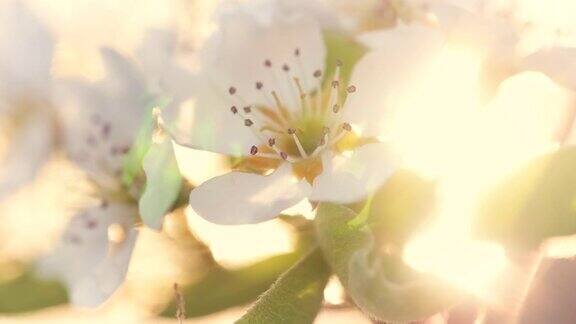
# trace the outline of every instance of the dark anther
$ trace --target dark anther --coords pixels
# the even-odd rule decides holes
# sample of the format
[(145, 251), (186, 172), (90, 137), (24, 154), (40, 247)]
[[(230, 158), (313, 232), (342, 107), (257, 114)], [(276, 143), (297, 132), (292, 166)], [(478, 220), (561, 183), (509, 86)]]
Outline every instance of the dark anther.
[(355, 87), (357, 86), (351, 85), (347, 88), (347, 92), (349, 93), (353, 93), (356, 92), (357, 88)]
[(276, 143), (276, 139), (274, 138), (270, 138), (268, 141), (269, 146), (271, 146), (271, 147), (275, 145)]
[(338, 88), (339, 86), (339, 81), (336, 81), (336, 80), (331, 83), (332, 88)]
[(287, 160), (288, 156), (285, 152), (281, 152), (280, 155), (282, 159)]
[(261, 90), (263, 87), (263, 83), (259, 81), (257, 82), (256, 83), (256, 89)]
[(351, 131), (352, 129), (351, 125), (348, 123), (343, 123), (342, 126), (343, 129), (347, 131)]
[(250, 113), (251, 111), (251, 107), (249, 106), (244, 107), (243, 109), (245, 113)]
[(237, 89), (234, 87), (230, 87), (229, 89), (229, 93), (230, 95), (234, 95), (236, 93)]
[(301, 53), (299, 48), (296, 48), (294, 52), (295, 57), (296, 56), (300, 56)]
[(236, 106), (232, 106), (230, 109), (233, 114), (237, 114), (238, 112), (238, 110)]
[(313, 75), (315, 78), (320, 78), (322, 75), (322, 71), (320, 70), (316, 70)]
[(245, 125), (245, 126), (249, 127), (253, 125), (253, 122), (249, 119), (245, 119), (244, 123)]
[(289, 128), (287, 131), (288, 134), (292, 135), (296, 133), (296, 129), (292, 128)]
[(340, 109), (340, 106), (337, 104), (335, 104), (332, 108), (332, 109), (334, 113), (338, 113)]
[(250, 153), (252, 155), (256, 155), (258, 152), (258, 147), (253, 145), (251, 148)]
[(287, 72), (291, 70), (290, 69), (289, 65), (285, 64), (282, 66), (283, 71)]
[(265, 59), (264, 66), (270, 68), (272, 66), (272, 62), (268, 59), (266, 61)]

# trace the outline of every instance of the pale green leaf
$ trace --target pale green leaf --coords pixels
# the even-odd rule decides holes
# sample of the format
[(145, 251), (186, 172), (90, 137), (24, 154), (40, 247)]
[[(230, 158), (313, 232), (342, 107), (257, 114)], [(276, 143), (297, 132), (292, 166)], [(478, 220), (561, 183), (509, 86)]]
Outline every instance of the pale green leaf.
[(480, 214), (475, 225), (476, 232), (484, 238), (500, 241), (511, 249), (525, 251), (537, 248), (543, 240), (551, 237), (571, 235), (576, 234), (576, 148), (567, 148), (542, 157), (531, 162), (525, 167), (501, 183), (483, 202)]
[[(185, 302), (184, 309), (187, 318), (191, 318), (208, 315), (232, 307), (245, 305), (253, 301), (270, 287), (277, 279), (283, 273), (293, 265), (303, 255), (299, 252), (275, 256), (240, 269), (230, 270), (219, 268), (214, 269), (198, 282), (184, 288), (182, 292)], [(176, 312), (176, 306), (173, 302), (162, 314), (166, 317), (174, 317)]]
[(351, 297), (360, 309), (374, 318), (387, 322), (410, 322), (424, 319), (449, 308), (458, 301), (460, 295), (445, 283), (433, 277), (416, 272), (403, 263), (400, 257), (392, 255), (380, 255), (381, 248), (375, 246), (377, 241), (368, 226), (360, 228), (350, 225), (350, 221), (356, 219), (357, 215), (354, 211), (346, 207), (333, 204), (322, 203), (317, 209), (316, 222), (319, 243), (329, 264), (337, 275)]
[(179, 171), (172, 143), (169, 138), (164, 138), (161, 142), (152, 144), (145, 156), (143, 163), (144, 171), (146, 175), (146, 186), (144, 191), (139, 200), (139, 209), (142, 220), (148, 226), (155, 229), (160, 229), (163, 217), (170, 209), (178, 197), (182, 186), (182, 177)]
[(320, 309), (323, 298), (323, 292), (330, 273), (320, 250), (316, 248), (284, 274), (277, 281), (266, 293), (262, 295), (249, 311), (239, 320), (235, 323), (246, 324), (289, 323), (300, 324), (312, 323)]

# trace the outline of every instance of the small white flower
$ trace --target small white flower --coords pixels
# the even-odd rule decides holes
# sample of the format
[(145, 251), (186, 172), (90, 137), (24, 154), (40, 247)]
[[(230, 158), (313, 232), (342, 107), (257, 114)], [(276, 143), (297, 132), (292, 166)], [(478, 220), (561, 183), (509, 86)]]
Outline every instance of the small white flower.
[(346, 115), (358, 113), (370, 119), (370, 114), (364, 112), (377, 108), (358, 103), (369, 103), (373, 93), (354, 84), (370, 77), (370, 70), (361, 68), (353, 75), (351, 84), (347, 85), (340, 77), (340, 65), (336, 60), (327, 63), (334, 68), (334, 73), (327, 77), (326, 50), (321, 27), (313, 15), (296, 11), (289, 14), (273, 5), (257, 9), (241, 5), (221, 16), (217, 31), (206, 43), (201, 54), (199, 72), (189, 101), (172, 107), (164, 115), (166, 126), (179, 144), (229, 155), (246, 157), (242, 169), (210, 180), (193, 190), (190, 197), (190, 204), (198, 214), (210, 221), (222, 224), (238, 224), (262, 222), (276, 217), (279, 213), (305, 199), (350, 203), (363, 199), (386, 180), (394, 168), (394, 160), (388, 147), (348, 122)]

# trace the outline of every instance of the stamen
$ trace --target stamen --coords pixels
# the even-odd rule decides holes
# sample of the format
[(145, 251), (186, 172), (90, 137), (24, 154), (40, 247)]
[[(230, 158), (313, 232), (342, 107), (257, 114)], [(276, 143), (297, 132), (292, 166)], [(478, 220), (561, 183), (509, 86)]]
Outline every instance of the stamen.
[(296, 130), (292, 128), (288, 130), (288, 134), (292, 135), (292, 137), (297, 147), (300, 154), (303, 158), (307, 158), (308, 156), (308, 155), (304, 149), (297, 135), (296, 134)]
[(309, 107), (310, 107), (309, 103), (309, 99), (307, 95), (305, 93), (300, 82), (300, 78), (294, 77), (293, 79), (298, 91), (300, 99), (301, 108), (303, 113), (305, 113), (308, 108)]
[(347, 92), (350, 94), (356, 92), (357, 88), (355, 87), (357, 86), (351, 85), (347, 88)]
[(276, 142), (276, 139), (275, 138), (272, 138), (268, 139), (268, 145), (271, 147), (275, 146)]
[(339, 86), (340, 88), (340, 76), (342, 63), (338, 60), (337, 64), (331, 85), (331, 88), (329, 96), (329, 103), (327, 107), (332, 107), (333, 112), (336, 113), (338, 112), (341, 106), (340, 103)]
[(352, 131), (352, 128), (350, 124), (346, 122), (345, 121), (342, 125), (342, 128), (347, 131), (349, 132)]
[(252, 155), (256, 155), (258, 152), (258, 147), (254, 145), (251, 147), (250, 154)]
[(254, 124), (252, 120), (249, 119), (245, 119), (244, 124), (245, 126), (250, 127)]
[(282, 70), (285, 72), (289, 72), (290, 70), (290, 66), (288, 64), (284, 64), (282, 67)]
[(248, 114), (249, 113), (251, 113), (251, 107), (249, 106), (247, 106), (243, 108), (244, 112)]
[(318, 145), (310, 156), (314, 157), (315, 156), (325, 148), (328, 141), (329, 135), (330, 134), (326, 133), (325, 134), (321, 139)]
[(264, 61), (264, 66), (268, 68), (271, 68), (272, 66), (272, 62), (268, 59)]
[(256, 83), (256, 88), (257, 90), (261, 90), (263, 87), (263, 83), (259, 81), (257, 82)]
[(322, 71), (320, 70), (316, 70), (313, 75), (315, 78), (320, 78), (322, 75)]
[(228, 91), (230, 95), (234, 95), (237, 91), (237, 90), (236, 88), (232, 86), (233, 87), (230, 87)]
[(300, 49), (298, 48), (297, 47), (294, 51), (294, 55), (297, 57), (301, 56), (300, 55)]
[(230, 109), (233, 114), (237, 114), (238, 112), (238, 110), (236, 106), (232, 106)]
[(282, 101), (280, 101), (280, 98), (276, 92), (277, 91), (272, 91), (272, 97), (274, 97), (274, 101), (276, 102), (276, 107), (280, 112), (286, 121), (290, 121), (290, 114), (286, 108), (285, 109), (283, 104), (282, 106)]
[(281, 152), (280, 155), (283, 160), (287, 160), (288, 158), (288, 157), (287, 153), (283, 152)]

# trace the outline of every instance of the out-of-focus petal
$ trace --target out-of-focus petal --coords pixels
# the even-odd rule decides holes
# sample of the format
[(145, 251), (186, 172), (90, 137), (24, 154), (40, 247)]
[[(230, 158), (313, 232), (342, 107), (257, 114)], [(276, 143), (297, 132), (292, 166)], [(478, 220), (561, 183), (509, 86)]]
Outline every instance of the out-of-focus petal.
[(49, 159), (53, 146), (53, 125), (51, 121), (51, 114), (46, 110), (38, 109), (27, 114), (24, 122), (19, 124), (14, 131), (5, 159), (0, 163), (1, 167), (0, 180), (0, 197), (4, 197), (12, 193), (21, 186), (26, 184), (34, 179), (42, 165)]
[(65, 81), (57, 89), (55, 96), (56, 105), (60, 111), (60, 115), (62, 122), (65, 148), (70, 157), (88, 172), (96, 181), (110, 185), (118, 181), (124, 157), (132, 145), (139, 130), (142, 126), (148, 111), (151, 101), (147, 95), (145, 83), (142, 76), (129, 60), (112, 50), (104, 49), (102, 53), (108, 72), (107, 77), (99, 82), (92, 84), (79, 81)]
[(196, 213), (212, 223), (227, 225), (250, 224), (266, 221), (278, 216), (282, 211), (296, 204), (309, 195), (311, 188), (305, 180), (297, 180), (293, 177), (291, 164), (285, 163), (270, 175), (265, 176), (247, 173), (235, 172), (211, 179), (193, 190), (190, 196), (190, 204)]
[(523, 68), (530, 70), (541, 71), (558, 82), (576, 91), (576, 48), (570, 47), (551, 47), (553, 48), (543, 49), (527, 57), (523, 61)]
[(109, 298), (123, 282), (127, 272), (137, 235), (137, 231), (133, 227), (137, 211), (134, 206), (118, 203), (104, 203), (100, 206), (88, 209), (72, 218), (65, 231), (59, 244), (51, 253), (40, 260), (37, 265), (37, 269), (41, 275), (47, 278), (62, 280), (67, 286), (72, 304), (77, 306), (90, 307), (98, 306)]
[(323, 172), (313, 181), (313, 191), (309, 199), (315, 201), (326, 201), (338, 203), (349, 203), (356, 202), (365, 198), (383, 184), (396, 169), (397, 162), (397, 158), (391, 150), (389, 145), (381, 143), (374, 143), (365, 145), (355, 150), (352, 156), (348, 157), (340, 155), (334, 155), (329, 153), (323, 156)]
[(495, 110), (495, 119), (500, 121), (510, 130), (510, 134), (517, 142), (517, 146), (523, 145), (544, 148), (548, 145), (567, 141), (574, 136), (574, 122), (576, 110), (576, 93), (560, 86), (545, 75), (538, 72), (523, 72), (507, 79), (500, 86), (491, 107)]
[(4, 1), (0, 7), (0, 96), (17, 97), (25, 96), (29, 97), (33, 94), (46, 95), (49, 89), (50, 73), (53, 55), (53, 44), (51, 36), (46, 28), (30, 10), (19, 1)]

